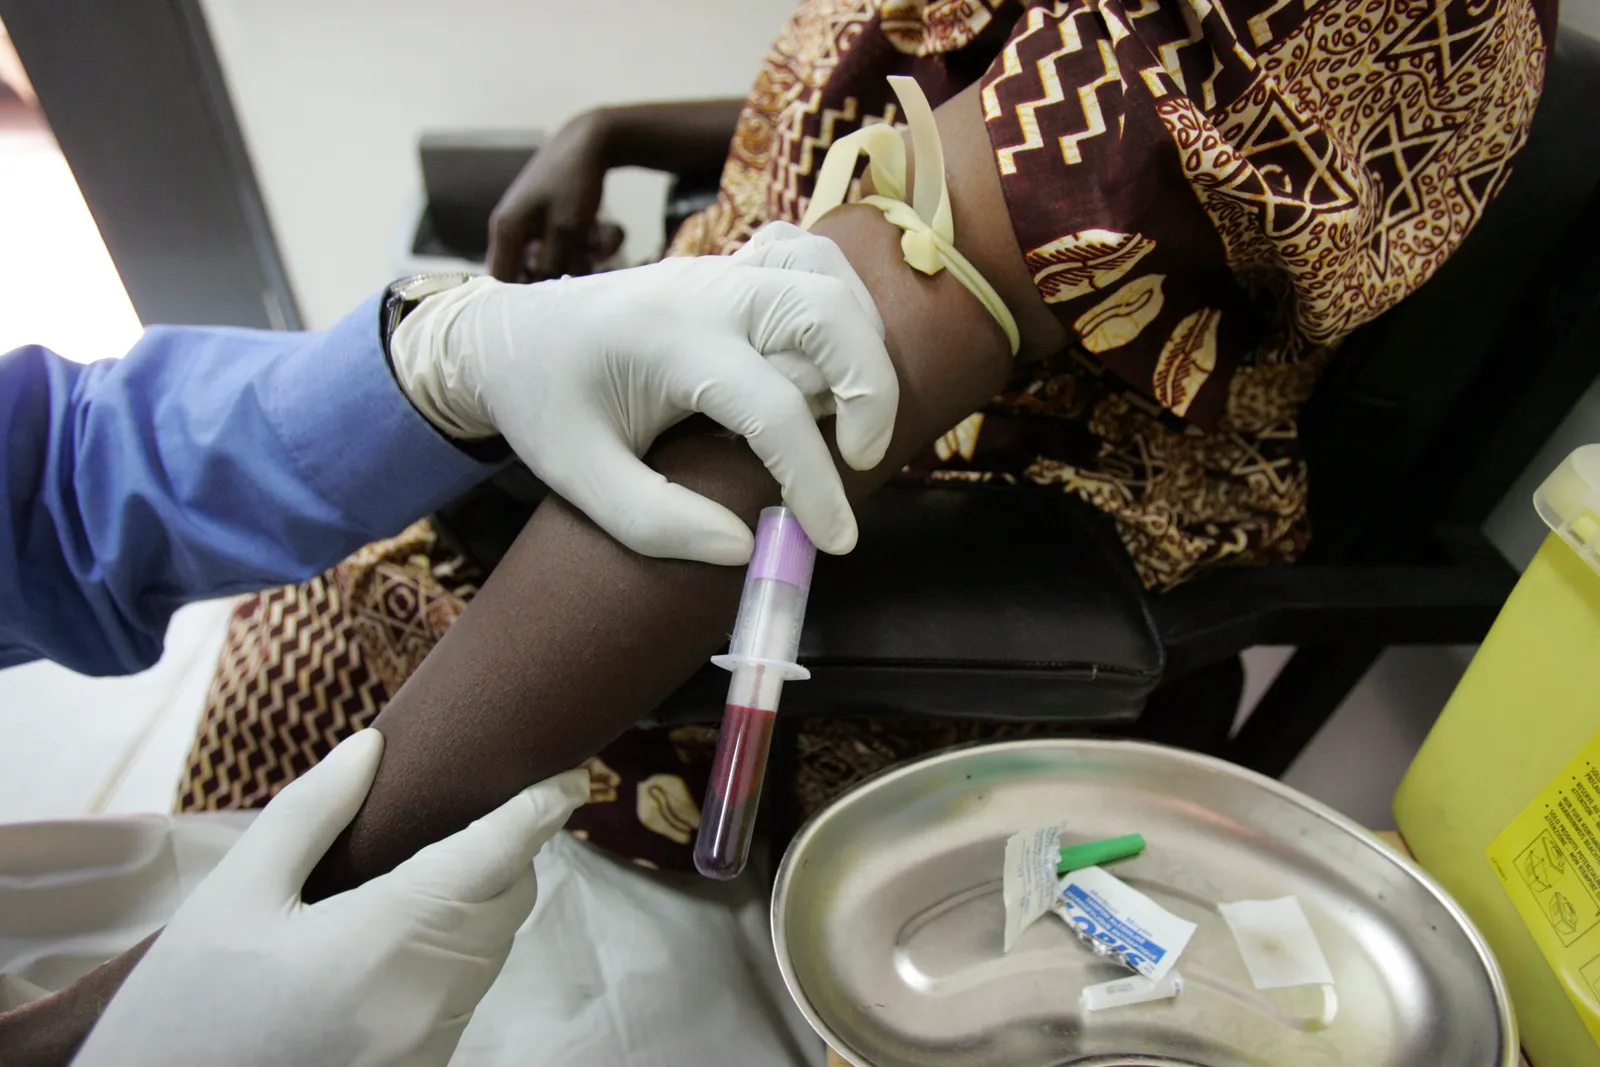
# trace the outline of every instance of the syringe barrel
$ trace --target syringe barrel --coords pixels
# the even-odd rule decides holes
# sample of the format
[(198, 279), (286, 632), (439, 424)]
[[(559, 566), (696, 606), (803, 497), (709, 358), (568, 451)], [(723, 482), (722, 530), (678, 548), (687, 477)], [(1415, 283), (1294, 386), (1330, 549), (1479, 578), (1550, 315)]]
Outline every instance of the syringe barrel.
[(725, 713), (695, 844), (694, 858), (698, 870), (709, 878), (730, 879), (742, 871), (748, 855), (774, 723), (784, 680), (806, 676), (796, 662), (816, 551), (788, 508), (767, 508), (762, 513), (729, 653), (715, 660), (732, 671)]
[(794, 663), (797, 659), (807, 600), (814, 566), (815, 550), (792, 513), (782, 506), (763, 509), (756, 532), (754, 552), (748, 570), (728, 655), (735, 659), (751, 659), (777, 663)]

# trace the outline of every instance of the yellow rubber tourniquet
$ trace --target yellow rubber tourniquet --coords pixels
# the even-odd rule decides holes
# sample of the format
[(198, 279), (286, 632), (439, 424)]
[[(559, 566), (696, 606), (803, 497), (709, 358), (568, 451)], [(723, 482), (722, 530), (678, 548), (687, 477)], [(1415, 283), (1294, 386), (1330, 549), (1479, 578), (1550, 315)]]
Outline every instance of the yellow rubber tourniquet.
[(809, 230), (821, 217), (844, 202), (860, 153), (867, 154), (876, 193), (861, 201), (880, 210), (890, 223), (903, 231), (901, 245), (906, 263), (929, 276), (946, 269), (983, 305), (1004, 331), (1014, 357), (1021, 340), (1015, 320), (993, 287), (955, 247), (953, 218), (945, 181), (942, 148), (932, 108), (914, 78), (892, 75), (888, 80), (901, 105), (910, 129), (916, 162), (915, 189), (907, 203), (905, 150), (901, 135), (887, 123), (867, 126), (840, 139), (830, 148), (820, 170), (812, 199), (800, 226)]

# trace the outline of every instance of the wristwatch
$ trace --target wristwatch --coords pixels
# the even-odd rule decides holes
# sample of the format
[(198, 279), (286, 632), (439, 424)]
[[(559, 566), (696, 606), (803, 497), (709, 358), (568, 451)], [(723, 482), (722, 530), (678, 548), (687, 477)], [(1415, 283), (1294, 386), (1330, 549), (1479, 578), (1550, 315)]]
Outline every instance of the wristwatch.
[[(444, 271), (420, 274), (400, 279), (389, 285), (380, 308), (379, 320), (381, 348), (392, 375), (395, 371), (391, 343), (394, 332), (407, 315), (427, 298), (464, 284), (476, 275), (462, 271)], [(479, 440), (464, 440), (453, 437), (437, 426), (419, 409), (419, 416), (442, 437), (463, 453), (476, 460), (487, 463), (500, 463), (512, 457), (510, 446), (500, 436)], [(410, 398), (396, 375), (395, 380), (402, 394)]]
[(391, 364), (390, 342), (396, 329), (405, 316), (428, 297), (466, 283), (474, 276), (466, 271), (441, 271), (415, 275), (394, 281), (387, 289), (380, 312), (380, 332), (384, 354)]

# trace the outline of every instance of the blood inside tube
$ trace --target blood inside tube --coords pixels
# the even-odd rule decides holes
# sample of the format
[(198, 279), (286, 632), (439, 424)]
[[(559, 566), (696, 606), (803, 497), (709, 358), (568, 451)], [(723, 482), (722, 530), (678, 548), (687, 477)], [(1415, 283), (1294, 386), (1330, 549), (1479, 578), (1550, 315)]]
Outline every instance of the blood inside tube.
[[(726, 706), (712, 780), (719, 783), (728, 804), (759, 800), (776, 713), (767, 710), (730, 704)], [(722, 737), (730, 737), (731, 743), (723, 742)]]
[(697, 869), (705, 876), (722, 879), (734, 878), (745, 866), (753, 829), (776, 716), (774, 711), (730, 703), (726, 705), (714, 764), (708, 783), (706, 800), (693, 854)]

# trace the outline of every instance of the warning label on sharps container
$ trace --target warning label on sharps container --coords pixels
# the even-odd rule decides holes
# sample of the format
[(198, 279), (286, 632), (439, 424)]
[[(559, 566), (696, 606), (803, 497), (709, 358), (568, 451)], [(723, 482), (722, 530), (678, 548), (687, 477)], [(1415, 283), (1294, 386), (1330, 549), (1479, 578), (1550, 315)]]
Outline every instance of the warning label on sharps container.
[(1595, 1040), (1600, 1043), (1600, 737), (1596, 735), (1489, 846), (1485, 853), (1523, 920)]

